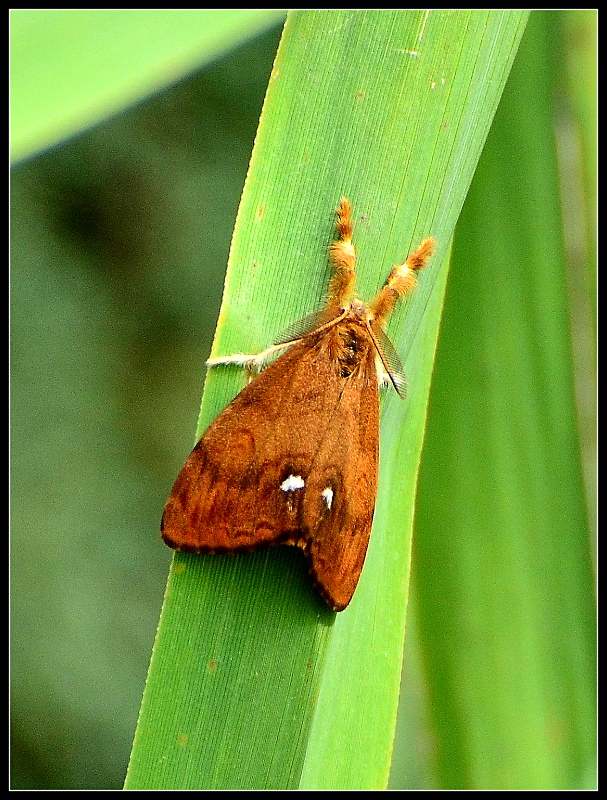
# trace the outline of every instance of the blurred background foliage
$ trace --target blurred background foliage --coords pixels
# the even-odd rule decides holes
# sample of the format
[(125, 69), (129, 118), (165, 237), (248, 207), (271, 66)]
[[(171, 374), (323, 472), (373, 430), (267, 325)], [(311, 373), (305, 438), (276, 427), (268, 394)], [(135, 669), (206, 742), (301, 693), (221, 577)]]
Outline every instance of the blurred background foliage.
[[(171, 555), (156, 535), (163, 504), (193, 438), (207, 357), (219, 308), (232, 230), (264, 95), (282, 28), (277, 24), (132, 108), (14, 166), (11, 189), (11, 556), (12, 788), (120, 788), (123, 783)], [(413, 595), (415, 624), (409, 626), (403, 693), (403, 714), (395, 751), (392, 786), (412, 788), (475, 783), (464, 764), (436, 769), (434, 756), (442, 747), (431, 705), (450, 695), (447, 687), (432, 689), (436, 666), (428, 663), (423, 594)], [(535, 34), (544, 42), (542, 65), (559, 91), (553, 105), (562, 119), (586, 119), (573, 149), (583, 163), (586, 186), (580, 194), (593, 209), (593, 125), (595, 15), (591, 12), (552, 12)], [(594, 415), (592, 309), (582, 303), (573, 319), (580, 431), (590, 517), (593, 511)], [(585, 254), (580, 260), (580, 244), (567, 250), (578, 296), (589, 297), (594, 276), (592, 227), (583, 234)], [(568, 192), (568, 210), (576, 216), (576, 197)], [(487, 147), (488, 156), (500, 162), (504, 152)], [(579, 769), (591, 786), (594, 778), (583, 762)], [(591, 607), (584, 624), (593, 629)], [(511, 91), (525, 92), (523, 79)], [(436, 380), (441, 388), (440, 352)]]

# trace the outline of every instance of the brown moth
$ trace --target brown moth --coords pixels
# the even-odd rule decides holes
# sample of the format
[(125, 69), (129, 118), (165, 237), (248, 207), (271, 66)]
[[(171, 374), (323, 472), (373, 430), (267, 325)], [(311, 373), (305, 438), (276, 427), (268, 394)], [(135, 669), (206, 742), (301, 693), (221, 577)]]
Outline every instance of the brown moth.
[(208, 428), (182, 467), (164, 509), (160, 533), (167, 545), (181, 551), (195, 553), (234, 553), (280, 544), (299, 546), (304, 551), (317, 591), (335, 611), (343, 610), (350, 602), (360, 577), (370, 537), (378, 483), (379, 430), (379, 381), (385, 373), (401, 397), (405, 394), (405, 380), (400, 359), (382, 328), (398, 300), (415, 286), (417, 271), (425, 266), (432, 253), (434, 241), (427, 238), (403, 264), (394, 267), (386, 283), (369, 306), (354, 296), (356, 252), (352, 242), (351, 203), (343, 197), (337, 210), (338, 239), (329, 248), (333, 272), (326, 309), (301, 321), (296, 332), (258, 356), (234, 356), (209, 360), (208, 364), (261, 364), (278, 349), (289, 348), (252, 380)]

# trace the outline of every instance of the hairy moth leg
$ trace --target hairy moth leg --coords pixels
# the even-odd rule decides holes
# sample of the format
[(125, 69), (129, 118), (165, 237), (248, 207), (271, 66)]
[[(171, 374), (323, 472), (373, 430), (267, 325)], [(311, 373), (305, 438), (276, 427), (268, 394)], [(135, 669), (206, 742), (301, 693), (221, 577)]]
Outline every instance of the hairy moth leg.
[(329, 285), (327, 308), (336, 311), (346, 308), (354, 295), (356, 275), (355, 269), (356, 265), (356, 250), (351, 240), (353, 229), (353, 225), (351, 217), (351, 202), (343, 196), (337, 209), (337, 230), (339, 238), (332, 243), (329, 249), (329, 256), (334, 272)]
[(417, 280), (416, 273), (426, 266), (434, 250), (435, 242), (434, 238), (426, 238), (414, 252), (410, 254), (404, 263), (394, 267), (385, 284), (369, 306), (376, 324), (383, 325), (392, 312), (399, 298), (402, 298), (414, 288)]
[(296, 340), (273, 345), (269, 347), (257, 354), (233, 354), (229, 356), (211, 357), (205, 362), (207, 367), (211, 367), (231, 364), (245, 368), (251, 375), (258, 374), (267, 364), (274, 354), (291, 346)]

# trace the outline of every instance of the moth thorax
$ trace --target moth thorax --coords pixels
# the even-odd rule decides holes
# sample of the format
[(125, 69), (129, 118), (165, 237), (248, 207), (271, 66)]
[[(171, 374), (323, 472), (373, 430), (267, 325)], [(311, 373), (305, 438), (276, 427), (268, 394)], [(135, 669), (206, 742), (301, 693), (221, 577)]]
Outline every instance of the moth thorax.
[(345, 378), (353, 374), (368, 357), (371, 345), (370, 339), (365, 327), (356, 320), (347, 320), (335, 327), (334, 355), (339, 375)]

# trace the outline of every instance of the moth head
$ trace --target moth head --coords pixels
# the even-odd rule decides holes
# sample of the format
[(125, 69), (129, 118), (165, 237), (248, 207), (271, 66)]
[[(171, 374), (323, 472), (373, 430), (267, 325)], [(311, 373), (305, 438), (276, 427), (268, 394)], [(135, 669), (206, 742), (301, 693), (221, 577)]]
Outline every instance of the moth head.
[(353, 298), (349, 304), (349, 315), (360, 323), (365, 324), (369, 319), (369, 310), (365, 303), (357, 298)]

